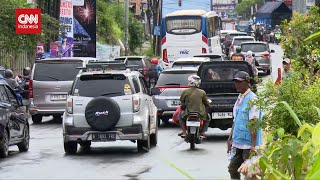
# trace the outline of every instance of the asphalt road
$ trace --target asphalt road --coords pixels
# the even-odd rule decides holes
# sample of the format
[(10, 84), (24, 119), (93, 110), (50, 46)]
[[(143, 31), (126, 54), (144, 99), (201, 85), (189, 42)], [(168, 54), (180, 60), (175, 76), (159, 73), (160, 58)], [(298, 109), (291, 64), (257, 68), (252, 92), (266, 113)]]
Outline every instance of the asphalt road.
[[(65, 155), (63, 146), (61, 122), (57, 122), (47, 117), (43, 123), (39, 125), (31, 124), (31, 133), (30, 148), (28, 152), (20, 154), (17, 147), (10, 147), (10, 153), (8, 158), (0, 159), (0, 179), (188, 179), (192, 178), (197, 179), (229, 179), (229, 175), (227, 169), (228, 165), (226, 143), (230, 130), (224, 131), (217, 129), (210, 129), (207, 133), (208, 137), (202, 144), (196, 145), (196, 150), (190, 152), (189, 145), (185, 141), (176, 135), (180, 132), (178, 127), (167, 125), (161, 125), (159, 132), (159, 141), (157, 146), (153, 148), (147, 153), (137, 153), (136, 144), (131, 142), (93, 143), (90, 152), (86, 152), (79, 148), (77, 155), (69, 156)], [(273, 71), (271, 76), (263, 76), (264, 81), (277, 78), (277, 68), (281, 66), (283, 52), (280, 47), (271, 44), (270, 47), (276, 51), (272, 56), (272, 61)]]

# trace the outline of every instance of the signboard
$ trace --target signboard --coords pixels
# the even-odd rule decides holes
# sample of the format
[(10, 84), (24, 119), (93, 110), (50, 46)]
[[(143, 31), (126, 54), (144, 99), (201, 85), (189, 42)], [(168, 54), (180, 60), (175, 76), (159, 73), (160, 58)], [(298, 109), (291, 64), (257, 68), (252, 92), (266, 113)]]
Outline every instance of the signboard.
[(154, 35), (156, 36), (160, 36), (160, 26), (154, 26)]
[(73, 4), (73, 6), (83, 6), (84, 4), (84, 0), (72, 0)]
[(75, 58), (76, 57), (96, 57), (96, 0), (86, 0), (83, 6), (73, 6), (74, 20), (73, 32), (74, 42), (74, 46), (73, 50)]
[(40, 34), (41, 32), (41, 9), (39, 8), (34, 9), (32, 8), (26, 8), (24, 9), (16, 9), (16, 34)]
[(114, 46), (106, 45), (98, 43), (97, 44), (97, 54), (96, 58), (99, 60), (115, 60), (113, 59), (120, 56), (120, 46)]
[(72, 0), (61, 0), (60, 3), (60, 24), (61, 42), (61, 46), (59, 46), (59, 56), (66, 57), (73, 57), (73, 7)]

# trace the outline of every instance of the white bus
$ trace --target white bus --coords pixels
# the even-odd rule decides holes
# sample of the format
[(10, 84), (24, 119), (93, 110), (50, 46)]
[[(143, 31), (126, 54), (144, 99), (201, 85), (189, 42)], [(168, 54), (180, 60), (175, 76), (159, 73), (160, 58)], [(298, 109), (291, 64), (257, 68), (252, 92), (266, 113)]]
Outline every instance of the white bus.
[(212, 11), (208, 12), (203, 10), (180, 10), (166, 15), (162, 20), (161, 27), (161, 45), (162, 57), (163, 61), (167, 63), (172, 64), (176, 59), (186, 57), (192, 57), (195, 55), (210, 53), (221, 53), (222, 51), (220, 42), (219, 33), (221, 25), (221, 21), (219, 17), (216, 13)]

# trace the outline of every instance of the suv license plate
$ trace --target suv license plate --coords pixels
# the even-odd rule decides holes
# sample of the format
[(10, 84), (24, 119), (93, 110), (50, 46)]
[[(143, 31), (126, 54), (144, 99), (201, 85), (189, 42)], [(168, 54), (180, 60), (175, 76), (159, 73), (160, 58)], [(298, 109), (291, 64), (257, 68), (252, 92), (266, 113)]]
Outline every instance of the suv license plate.
[(180, 101), (178, 100), (172, 100), (171, 103), (172, 106), (179, 106), (180, 105)]
[(67, 99), (67, 95), (51, 95), (51, 101), (63, 101)]
[(212, 113), (212, 117), (210, 118), (215, 119), (222, 119), (229, 118), (233, 118), (233, 113), (231, 112), (214, 112), (216, 113)]
[(187, 121), (186, 125), (190, 127), (192, 126), (193, 127), (200, 127), (200, 121)]
[(95, 141), (116, 141), (116, 133), (99, 133), (95, 134), (92, 134), (92, 140)]

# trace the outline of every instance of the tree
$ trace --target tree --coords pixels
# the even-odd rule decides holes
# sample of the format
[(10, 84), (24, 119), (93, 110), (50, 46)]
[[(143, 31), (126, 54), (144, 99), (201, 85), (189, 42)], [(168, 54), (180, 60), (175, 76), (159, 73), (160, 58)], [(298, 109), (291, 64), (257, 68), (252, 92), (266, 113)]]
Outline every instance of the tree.
[(254, 6), (256, 5), (254, 4), (258, 4), (258, 6), (260, 6), (265, 2), (262, 0), (243, 0), (242, 2), (237, 5), (235, 9), (240, 16), (247, 18), (251, 17), (251, 7)]
[(0, 17), (2, 24), (0, 27), (0, 48), (6, 52), (12, 51), (16, 54), (12, 54), (15, 56), (17, 53), (25, 51), (26, 52), (34, 52), (36, 48), (36, 45), (38, 41), (42, 42), (46, 42), (50, 40), (50, 36), (54, 34), (58, 34), (59, 30), (59, 21), (46, 14), (41, 14), (42, 30), (41, 34), (16, 34), (15, 25), (15, 8), (29, 8), (33, 7), (24, 0), (4, 0), (1, 2), (2, 6), (2, 10), (0, 13)]
[(283, 31), (285, 36), (281, 42), (286, 57), (290, 58), (293, 62), (293, 66), (296, 71), (299, 71), (308, 82), (308, 83), (312, 83), (315, 76), (319, 76), (320, 71), (320, 64), (319, 60), (320, 54), (320, 49), (319, 47), (320, 43), (318, 38), (311, 38), (306, 41), (304, 40), (313, 34), (320, 31), (320, 22), (318, 17), (320, 16), (320, 12), (318, 7), (314, 7), (306, 14), (294, 13), (291, 22), (284, 21), (282, 25)]
[[(99, 42), (106, 43), (112, 45), (119, 44), (119, 38), (124, 43), (125, 29), (125, 9), (123, 1), (118, 3), (114, 3), (110, 0), (97, 0), (97, 16), (98, 20), (97, 33), (97, 37)], [(143, 27), (142, 23), (134, 18), (132, 13), (129, 13), (129, 49), (133, 54), (136, 49), (142, 46), (143, 40)]]

